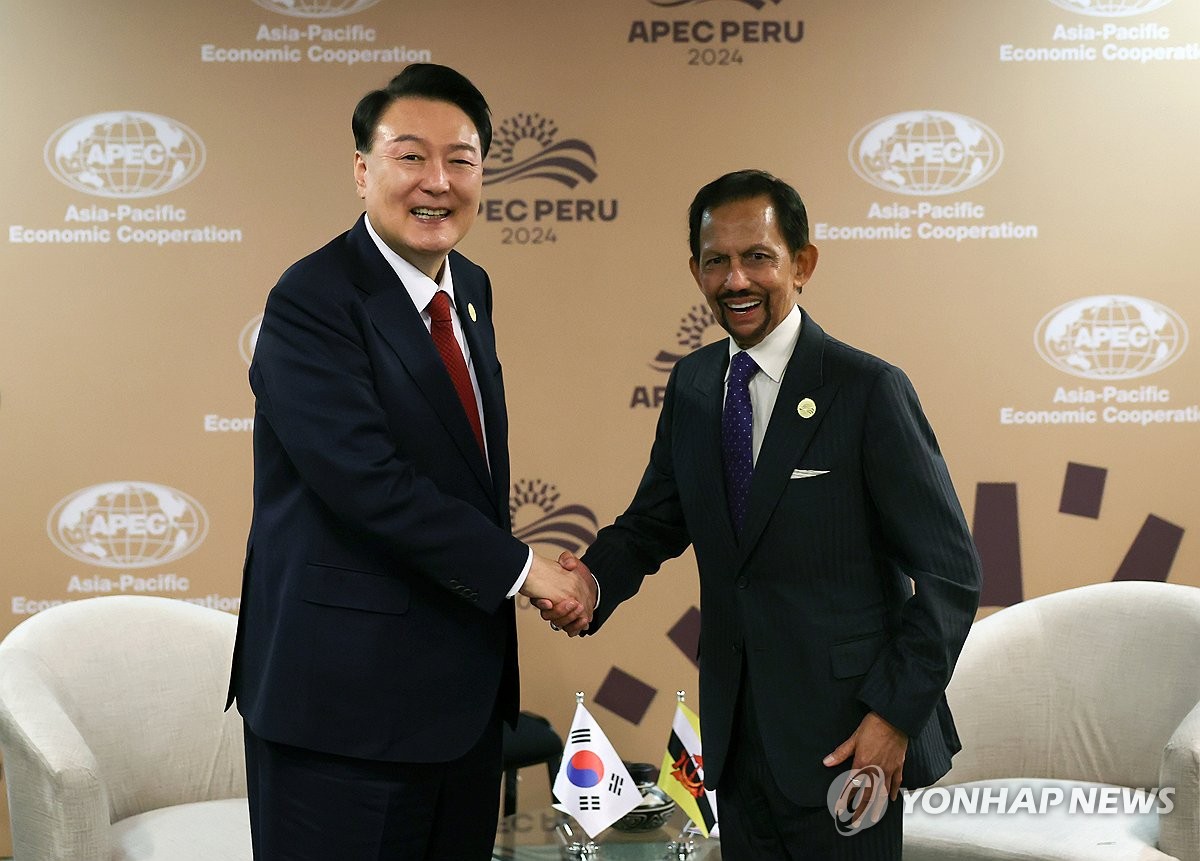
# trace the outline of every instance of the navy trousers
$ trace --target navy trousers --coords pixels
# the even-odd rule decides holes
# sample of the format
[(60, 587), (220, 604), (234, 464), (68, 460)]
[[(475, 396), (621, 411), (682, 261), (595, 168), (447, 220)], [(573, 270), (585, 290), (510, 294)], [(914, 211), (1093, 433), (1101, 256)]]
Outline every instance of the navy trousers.
[(501, 723), (495, 716), (474, 748), (459, 759), (443, 763), (401, 763), (361, 760), (288, 746), (260, 738), (246, 726), (245, 737), (252, 842), (256, 861), (487, 861), (492, 858), (498, 815), (501, 774)]

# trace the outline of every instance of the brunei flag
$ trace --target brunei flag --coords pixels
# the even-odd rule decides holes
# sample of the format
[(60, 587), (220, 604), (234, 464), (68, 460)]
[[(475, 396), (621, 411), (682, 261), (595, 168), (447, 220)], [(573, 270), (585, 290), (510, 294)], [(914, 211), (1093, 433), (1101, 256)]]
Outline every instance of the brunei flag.
[(716, 825), (717, 814), (715, 793), (706, 789), (703, 780), (703, 762), (699, 717), (680, 700), (673, 722), (672, 730), (663, 761), (658, 783), (703, 833), (707, 837)]
[(558, 802), (554, 807), (573, 816), (590, 837), (594, 837), (641, 803), (643, 797), (622, 761), (587, 709), (580, 702), (577, 707), (553, 789)]

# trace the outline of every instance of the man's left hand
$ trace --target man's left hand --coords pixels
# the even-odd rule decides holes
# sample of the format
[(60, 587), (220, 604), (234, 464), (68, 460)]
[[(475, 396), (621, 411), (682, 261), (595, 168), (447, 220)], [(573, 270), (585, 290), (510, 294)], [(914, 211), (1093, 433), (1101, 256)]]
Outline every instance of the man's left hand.
[(872, 764), (883, 771), (891, 800), (895, 801), (899, 794), (908, 742), (908, 736), (875, 713), (869, 712), (851, 736), (822, 761), (828, 767), (836, 766), (853, 756), (852, 767), (858, 770)]

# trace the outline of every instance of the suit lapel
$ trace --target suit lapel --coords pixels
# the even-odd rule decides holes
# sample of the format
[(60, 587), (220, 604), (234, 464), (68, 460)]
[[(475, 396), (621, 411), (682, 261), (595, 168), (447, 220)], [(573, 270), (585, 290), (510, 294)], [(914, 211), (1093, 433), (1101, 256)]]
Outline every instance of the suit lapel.
[(701, 510), (711, 510), (719, 513), (711, 527), (716, 530), (722, 540), (732, 546), (737, 544), (726, 502), (727, 496), (722, 454), (721, 429), (726, 373), (729, 365), (728, 340), (719, 342), (724, 349), (709, 348), (705, 361), (697, 370), (692, 382), (699, 408), (694, 434), (687, 437), (696, 440), (690, 467), (699, 485), (700, 498), (713, 499), (719, 502), (713, 506), (702, 506)]
[(394, 351), (446, 429), (448, 434), (485, 489), (492, 490), (492, 480), (453, 385), (418, 311), (397, 275), (376, 248), (361, 219), (349, 233), (348, 240), (361, 267), (356, 283), (367, 295), (365, 302), (375, 328)]
[[(454, 279), (459, 317), (478, 383), (482, 404), (490, 471), (490, 481), (498, 511), (504, 523), (508, 525), (509, 474), (507, 413), (499, 374), (494, 330), (487, 316), (491, 303), (486, 293), (489, 288), (487, 284), (465, 272), (455, 268)], [(452, 253), (450, 262), (457, 256)]]
[[(746, 518), (739, 541), (739, 565), (744, 562), (758, 541), (788, 482), (795, 464), (808, 446), (827, 413), (838, 388), (838, 383), (824, 380), (823, 357), (825, 333), (811, 318), (805, 313), (799, 339), (788, 364), (755, 466), (751, 482)], [(808, 419), (799, 414), (798, 406), (805, 397), (813, 402), (817, 411)]]

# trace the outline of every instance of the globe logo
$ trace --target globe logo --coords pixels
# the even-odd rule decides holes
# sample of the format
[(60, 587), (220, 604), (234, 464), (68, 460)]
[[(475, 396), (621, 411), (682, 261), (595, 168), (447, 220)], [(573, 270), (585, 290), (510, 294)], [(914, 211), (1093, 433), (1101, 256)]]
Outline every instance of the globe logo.
[(205, 146), (197, 134), (182, 123), (162, 116), (142, 112), (123, 111), (90, 115), (65, 124), (47, 142), (44, 153), (45, 164), (57, 178), (73, 189), (107, 198), (142, 198), (166, 193), (186, 184), (200, 172), (205, 160)]
[(1174, 362), (1186, 349), (1189, 334), (1184, 320), (1171, 309), (1147, 299), (1123, 295), (1103, 295), (1083, 298), (1058, 307), (1045, 316), (1038, 325), (1035, 336), (1035, 346), (1043, 359), (1058, 369), (1080, 377), (1109, 381), (1135, 378), (1156, 373)]
[(59, 501), (51, 511), (47, 523), (49, 537), (56, 547), (69, 556), (92, 565), (109, 568), (141, 568), (162, 565), (182, 557), (196, 548), (204, 539), (208, 526), (207, 514), (197, 501), (181, 491), (161, 485), (142, 482), (127, 481), (101, 484), (86, 488)]
[(239, 353), (247, 365), (251, 364), (262, 323), (263, 315), (259, 313), (244, 326), (239, 335)]
[(1098, 17), (1124, 17), (1142, 14), (1166, 6), (1172, 0), (1050, 0), (1055, 5), (1072, 12)]
[(939, 110), (922, 110), (893, 114), (870, 124), (859, 131), (852, 140), (849, 149), (849, 160), (856, 173), (868, 182), (887, 191), (910, 195), (938, 195), (956, 193), (980, 184), (995, 173), (1002, 161), (1002, 144), (997, 134), (980, 121), (965, 116)]
[(353, 14), (375, 5), (380, 0), (253, 0), (257, 5), (271, 11), (302, 18), (331, 18)]

